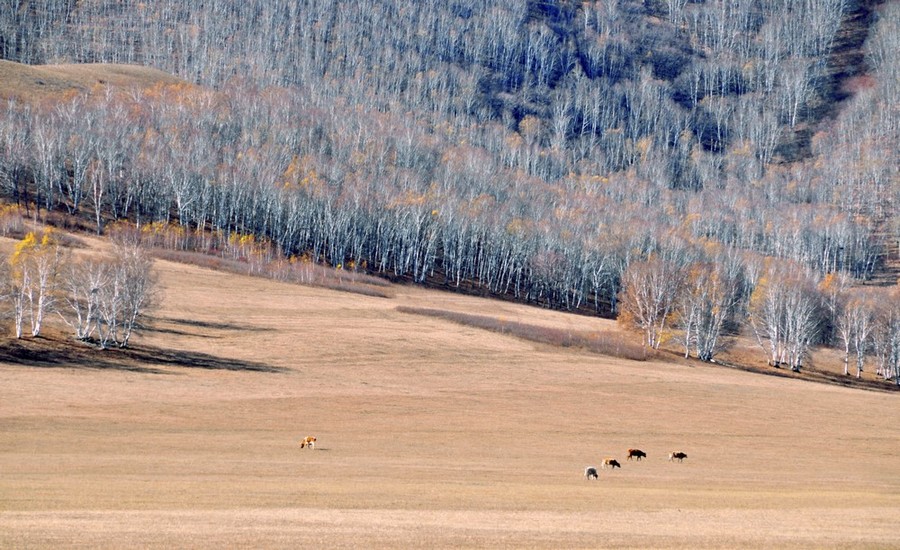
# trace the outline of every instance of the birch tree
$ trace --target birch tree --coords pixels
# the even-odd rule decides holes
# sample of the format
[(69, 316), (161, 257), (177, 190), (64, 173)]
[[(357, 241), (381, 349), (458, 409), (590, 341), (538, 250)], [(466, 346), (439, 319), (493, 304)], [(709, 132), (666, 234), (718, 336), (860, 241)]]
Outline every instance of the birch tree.
[(621, 314), (619, 319), (627, 323), (631, 321), (644, 332), (644, 345), (657, 350), (662, 342), (667, 326), (671, 323), (676, 301), (676, 297), (683, 282), (683, 270), (675, 264), (656, 258), (651, 258), (647, 260), (635, 262), (628, 266), (622, 277), (622, 294), (619, 301)]
[(42, 328), (45, 314), (53, 309), (55, 304), (57, 285), (57, 277), (62, 255), (62, 250), (49, 230), (40, 235), (30, 232), (17, 244), (10, 259), (12, 286), (12, 297), (15, 314), (15, 330), (17, 339), (22, 337), (24, 320), (27, 315), (30, 321), (32, 337), (38, 336)]
[(884, 300), (879, 300), (877, 323), (875, 334), (875, 344), (881, 349), (879, 354), (883, 359), (881, 366), (881, 375), (887, 379), (894, 378), (896, 384), (900, 387), (900, 286), (895, 286), (891, 291), (887, 293)]
[(157, 280), (152, 267), (152, 260), (143, 246), (139, 243), (118, 243), (115, 252), (116, 257), (113, 266), (114, 271), (113, 275), (114, 281), (113, 286), (120, 294), (119, 300), (121, 315), (121, 332), (116, 343), (121, 347), (126, 347), (131, 337), (150, 308), (154, 306), (158, 295)]
[(759, 281), (750, 299), (748, 320), (761, 347), (766, 351), (769, 364), (773, 366), (787, 365), (794, 371), (799, 371), (811, 345), (818, 338), (821, 322), (821, 301), (812, 276), (794, 264), (784, 263), (770, 266), (766, 273)]
[(65, 302), (69, 307), (59, 312), (64, 322), (74, 329), (76, 338), (80, 340), (88, 340), (94, 335), (97, 327), (96, 323), (101, 305), (100, 301), (102, 290), (109, 285), (110, 273), (110, 262), (106, 259), (95, 259), (91, 258), (70, 262), (65, 271), (62, 287), (66, 293)]
[(858, 289), (850, 292), (842, 307), (838, 317), (837, 325), (838, 333), (843, 344), (844, 358), (844, 375), (849, 375), (849, 363), (850, 351), (854, 352), (857, 372), (855, 377), (860, 378), (864, 367), (865, 357), (872, 345), (873, 332), (876, 328), (877, 313), (875, 300), (871, 293)]
[(685, 350), (685, 358), (689, 356), (690, 348), (694, 347), (697, 357), (704, 361), (712, 361), (715, 355), (721, 348), (720, 339), (725, 323), (731, 315), (737, 303), (739, 282), (736, 276), (728, 271), (722, 264), (704, 264), (690, 265), (679, 299), (678, 308), (683, 334)]
[(875, 374), (886, 380), (895, 379), (895, 383), (900, 384), (897, 378), (900, 373), (900, 323), (900, 287), (895, 287), (885, 292), (879, 292), (874, 302), (875, 310), (875, 325), (872, 332), (871, 343), (872, 354), (876, 360)]

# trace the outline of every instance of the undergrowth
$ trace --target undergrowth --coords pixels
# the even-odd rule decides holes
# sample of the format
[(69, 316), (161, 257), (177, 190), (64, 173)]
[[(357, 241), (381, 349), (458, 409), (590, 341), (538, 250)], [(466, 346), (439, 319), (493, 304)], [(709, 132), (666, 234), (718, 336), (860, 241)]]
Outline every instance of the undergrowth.
[(197, 252), (163, 249), (156, 248), (153, 253), (155, 257), (164, 260), (194, 265), (205, 268), (237, 274), (266, 277), (280, 281), (300, 284), (382, 298), (390, 298), (394, 296), (388, 283), (378, 278), (359, 273), (331, 268), (306, 261), (277, 260), (261, 264), (253, 264), (239, 260)]

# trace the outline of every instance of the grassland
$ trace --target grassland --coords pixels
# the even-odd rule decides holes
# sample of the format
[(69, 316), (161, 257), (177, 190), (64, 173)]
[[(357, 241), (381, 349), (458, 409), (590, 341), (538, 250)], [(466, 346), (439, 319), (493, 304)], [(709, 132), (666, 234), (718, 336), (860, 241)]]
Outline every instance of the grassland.
[(185, 83), (184, 81), (160, 70), (146, 67), (118, 64), (66, 64), (33, 66), (0, 59), (0, 99), (15, 99), (35, 102), (50, 98), (57, 99), (67, 93), (89, 91), (107, 86), (129, 88), (150, 88), (157, 85)]
[[(397, 285), (389, 299), (276, 282), (158, 260), (164, 298), (148, 331), (135, 339), (133, 353), (60, 352), (61, 331), (25, 345), (38, 350), (26, 362), (8, 354), (0, 362), (0, 548), (247, 547), (409, 548), (414, 547), (564, 548), (636, 547), (655, 548), (896, 548), (900, 543), (900, 412), (896, 393), (861, 390), (668, 359), (630, 361), (521, 339), (397, 308), (420, 308), (481, 315), (560, 330), (605, 332), (619, 330), (609, 321)], [(581, 473), (609, 455), (624, 465), (587, 482)], [(640, 463), (623, 460), (628, 447), (642, 448), (649, 457)], [(316, 450), (300, 450), (297, 441), (310, 433), (319, 439)], [(690, 455), (681, 465), (665, 460), (672, 449)]]

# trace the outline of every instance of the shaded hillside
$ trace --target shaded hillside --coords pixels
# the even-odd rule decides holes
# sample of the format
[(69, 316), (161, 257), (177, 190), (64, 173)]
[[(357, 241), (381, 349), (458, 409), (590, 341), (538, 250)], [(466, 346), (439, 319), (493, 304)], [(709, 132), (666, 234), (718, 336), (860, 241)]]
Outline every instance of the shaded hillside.
[(812, 82), (813, 88), (811, 96), (807, 102), (805, 118), (806, 123), (786, 136), (779, 147), (779, 155), (787, 161), (795, 161), (813, 156), (811, 140), (815, 133), (840, 114), (843, 102), (851, 98), (860, 78), (864, 78), (873, 70), (867, 59), (866, 42), (878, 17), (876, 9), (885, 2), (881, 0), (859, 0), (848, 3), (825, 60), (825, 68), (821, 75)]

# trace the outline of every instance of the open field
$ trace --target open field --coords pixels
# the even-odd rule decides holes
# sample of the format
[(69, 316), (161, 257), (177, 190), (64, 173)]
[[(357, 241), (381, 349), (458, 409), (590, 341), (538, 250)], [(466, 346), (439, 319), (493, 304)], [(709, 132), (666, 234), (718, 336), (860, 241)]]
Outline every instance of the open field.
[(185, 82), (160, 70), (144, 67), (116, 64), (69, 64), (32, 66), (0, 59), (0, 99), (15, 99), (35, 102), (49, 98), (58, 98), (67, 93), (88, 91), (106, 86), (129, 88), (149, 88), (159, 84), (176, 84)]
[[(133, 340), (136, 348), (151, 351), (132, 364), (86, 363), (82, 356), (28, 364), (0, 363), (0, 547), (299, 547), (313, 543), (326, 547), (690, 548), (713, 547), (900, 547), (900, 395), (792, 380), (691, 363), (626, 361), (533, 343), (437, 319), (396, 311), (399, 305), (460, 311), (573, 330), (616, 330), (612, 322), (400, 286), (390, 299), (284, 284), (160, 261), (157, 265), (166, 294), (150, 331)], [(609, 455), (624, 465), (587, 482), (581, 472)], [(301, 450), (296, 442), (306, 434), (319, 437), (316, 450)], [(624, 460), (628, 447), (642, 448), (649, 456), (641, 462)], [(676, 449), (690, 455), (683, 463), (668, 463), (666, 455)]]

